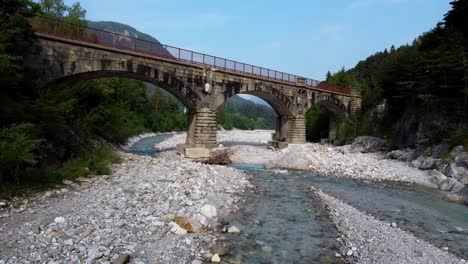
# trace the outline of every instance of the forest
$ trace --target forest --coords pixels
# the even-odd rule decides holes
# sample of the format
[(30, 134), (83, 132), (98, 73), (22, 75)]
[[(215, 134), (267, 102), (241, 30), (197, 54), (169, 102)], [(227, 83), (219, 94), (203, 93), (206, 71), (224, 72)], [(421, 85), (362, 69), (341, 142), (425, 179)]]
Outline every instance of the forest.
[[(413, 42), (399, 47), (392, 46), (388, 49), (378, 52), (359, 62), (354, 68), (341, 70), (333, 74), (327, 73), (326, 82), (352, 88), (361, 92), (363, 99), (362, 111), (340, 122), (338, 129), (338, 139), (343, 140), (361, 135), (371, 135), (388, 139), (393, 148), (427, 146), (442, 143), (468, 146), (468, 55), (468, 0), (451, 1), (452, 8), (433, 29), (415, 38)], [(323, 131), (327, 124), (327, 111), (314, 109), (308, 115), (308, 131), (314, 126), (315, 131)]]

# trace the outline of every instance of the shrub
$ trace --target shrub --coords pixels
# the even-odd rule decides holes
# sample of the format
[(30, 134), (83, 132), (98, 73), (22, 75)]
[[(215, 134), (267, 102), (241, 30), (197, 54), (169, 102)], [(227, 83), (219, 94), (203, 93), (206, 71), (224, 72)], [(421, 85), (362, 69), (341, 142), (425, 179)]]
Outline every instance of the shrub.
[(34, 126), (30, 124), (21, 124), (17, 125), (13, 125), (6, 128), (0, 129), (0, 182), (7, 181), (12, 181), (20, 182), (20, 176), (27, 167), (34, 167), (37, 163), (41, 156), (38, 151), (42, 141), (36, 137), (34, 130)]

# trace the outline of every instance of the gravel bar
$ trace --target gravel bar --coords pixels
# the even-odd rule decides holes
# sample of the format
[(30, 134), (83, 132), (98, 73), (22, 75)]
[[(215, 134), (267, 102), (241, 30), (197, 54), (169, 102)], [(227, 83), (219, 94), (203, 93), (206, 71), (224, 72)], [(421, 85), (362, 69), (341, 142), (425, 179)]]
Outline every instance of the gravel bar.
[(349, 205), (313, 187), (312, 190), (327, 209), (330, 218), (334, 223), (342, 236), (336, 240), (341, 241), (341, 251), (337, 257), (343, 258), (350, 263), (360, 263), (364, 264), (371, 263), (388, 264), (403, 263), (410, 264), (414, 263), (437, 264), (465, 263), (465, 260), (459, 258), (446, 251), (449, 249), (440, 249), (423, 240), (416, 238), (411, 234), (398, 228), (395, 223), (388, 223), (376, 219), (372, 216), (368, 215)]

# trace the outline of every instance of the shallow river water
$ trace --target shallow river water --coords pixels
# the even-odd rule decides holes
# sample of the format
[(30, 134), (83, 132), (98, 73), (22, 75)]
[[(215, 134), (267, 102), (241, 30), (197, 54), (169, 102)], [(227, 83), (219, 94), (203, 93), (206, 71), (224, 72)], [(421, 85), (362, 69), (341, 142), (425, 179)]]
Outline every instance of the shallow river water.
[[(234, 219), (238, 217), (240, 223), (244, 225), (248, 234), (253, 233), (253, 237), (263, 236), (262, 241), (272, 241), (272, 249), (279, 250), (285, 245), (290, 249), (288, 253), (296, 253), (303, 249), (310, 250), (313, 257), (318, 255), (312, 251), (321, 249), (321, 254), (329, 254), (328, 250), (332, 241), (327, 238), (336, 237), (335, 231), (329, 228), (329, 223), (321, 218), (323, 212), (316, 204), (309, 192), (310, 186), (319, 187), (324, 191), (368, 213), (381, 220), (397, 223), (399, 227), (440, 247), (448, 246), (450, 251), (464, 258), (468, 258), (468, 207), (458, 204), (445, 201), (440, 193), (422, 188), (397, 185), (370, 184), (360, 181), (321, 176), (307, 172), (265, 169), (262, 165), (233, 164), (232, 166), (254, 175), (254, 182), (260, 190)], [(233, 251), (240, 255), (239, 258), (251, 263), (256, 263), (250, 260), (244, 248), (254, 242), (248, 235), (234, 239), (232, 243)], [(289, 234), (283, 237), (278, 237), (278, 230)], [(262, 221), (263, 225), (254, 225), (257, 219)], [(328, 240), (328, 246), (316, 248), (315, 245), (326, 245)], [(319, 229), (311, 232), (312, 225)], [(302, 243), (307, 242), (314, 246), (307, 246)]]
[[(231, 166), (253, 175), (257, 190), (249, 194), (249, 202), (241, 206), (241, 210), (227, 219), (242, 229), (241, 236), (228, 236), (232, 257), (244, 263), (314, 263), (333, 262), (333, 255), (337, 251), (335, 243), (338, 233), (310, 191), (310, 186), (315, 186), (363, 211), (367, 212), (379, 219), (389, 222), (396, 222), (399, 227), (439, 247), (448, 246), (450, 251), (464, 258), (468, 258), (468, 207), (458, 204), (445, 201), (439, 192), (422, 188), (397, 185), (370, 184), (360, 181), (321, 176), (307, 172), (265, 169), (263, 165), (232, 164)], [(153, 146), (172, 135), (159, 135), (153, 137), (142, 139), (129, 150), (133, 153), (143, 155), (154, 155), (156, 151)]]

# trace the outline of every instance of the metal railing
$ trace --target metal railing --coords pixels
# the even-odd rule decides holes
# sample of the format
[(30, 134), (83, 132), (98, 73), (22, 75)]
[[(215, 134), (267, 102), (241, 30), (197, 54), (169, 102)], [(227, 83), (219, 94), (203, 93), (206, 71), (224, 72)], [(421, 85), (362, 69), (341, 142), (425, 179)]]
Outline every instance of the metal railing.
[(290, 74), (260, 67), (193, 51), (162, 44), (120, 34), (88, 27), (66, 22), (52, 18), (38, 15), (30, 19), (33, 29), (37, 32), (44, 34), (110, 47), (150, 55), (172, 60), (217, 68), (221, 70), (255, 76), (255, 77), (283, 82), (290, 84), (295, 84), (299, 82), (310, 88), (335, 93), (350, 95), (352, 90), (341, 87), (328, 86), (324, 89), (317, 88), (319, 81)]

